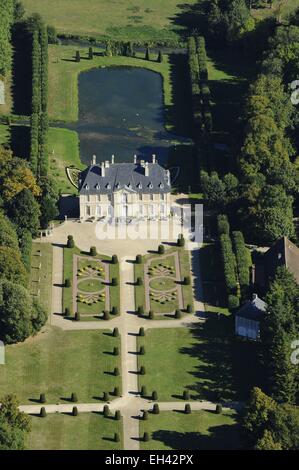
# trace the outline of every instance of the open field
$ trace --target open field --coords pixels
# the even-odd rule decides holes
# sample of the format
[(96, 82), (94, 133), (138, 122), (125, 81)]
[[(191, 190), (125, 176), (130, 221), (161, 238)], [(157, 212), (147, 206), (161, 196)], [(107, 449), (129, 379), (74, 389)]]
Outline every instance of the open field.
[(41, 393), (46, 393), (47, 403), (69, 402), (72, 391), (76, 393), (79, 401), (87, 403), (97, 401), (102, 398), (104, 391), (112, 392), (115, 386), (121, 386), (120, 377), (116, 377), (112, 374), (114, 367), (120, 367), (120, 359), (111, 354), (114, 346), (120, 347), (120, 339), (112, 337), (107, 331), (65, 331), (49, 326), (35, 337), (28, 339), (25, 343), (6, 346), (6, 365), (0, 365), (0, 396), (9, 393), (16, 394), (22, 405), (37, 402)]
[(33, 297), (39, 300), (49, 314), (51, 313), (52, 291), (52, 245), (50, 244), (34, 242), (32, 245), (32, 251), (30, 281), (30, 292)]
[(74, 166), (79, 169), (86, 168), (81, 162), (79, 154), (79, 141), (77, 132), (61, 128), (54, 128), (50, 127), (48, 133), (48, 142), (49, 160), (50, 174), (54, 179), (59, 191), (62, 193), (75, 193), (76, 189), (69, 181), (66, 174), (66, 167)]
[[(78, 416), (74, 417), (69, 414), (50, 414), (45, 418), (41, 418), (37, 416), (32, 416), (32, 430), (27, 441), (27, 448), (30, 450), (119, 450), (123, 448), (122, 443), (122, 422), (107, 418), (104, 418), (102, 414), (96, 413), (80, 413)], [(118, 433), (120, 437), (120, 443), (113, 442), (114, 434)]]
[(210, 411), (195, 411), (188, 415), (181, 412), (163, 412), (158, 415), (149, 414), (149, 419), (145, 421), (140, 420), (140, 436), (142, 437), (144, 432), (148, 432), (150, 436), (150, 442), (141, 442), (141, 450), (187, 450), (191, 449), (204, 450), (232, 450), (240, 448), (240, 440), (236, 414), (232, 412), (224, 412), (220, 415)]
[[(176, 16), (183, 12), (180, 0), (120, 0), (116, 1), (104, 0), (44, 0), (37, 2), (33, 0), (24, 0), (23, 4), (28, 14), (35, 12), (40, 13), (47, 23), (54, 25), (59, 32), (85, 35), (102, 36), (107, 36), (113, 39), (120, 40), (151, 41), (155, 40), (159, 41), (178, 40), (178, 35), (172, 30), (179, 27), (176, 24)], [(185, 5), (194, 4), (197, 0), (186, 0)]]

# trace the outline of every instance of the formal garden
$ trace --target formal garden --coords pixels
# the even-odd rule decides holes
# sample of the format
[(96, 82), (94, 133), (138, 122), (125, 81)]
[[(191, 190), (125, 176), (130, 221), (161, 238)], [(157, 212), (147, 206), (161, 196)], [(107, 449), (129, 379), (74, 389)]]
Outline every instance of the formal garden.
[(34, 415), (32, 417), (32, 429), (27, 441), (29, 450), (118, 450), (123, 448), (122, 423), (121, 417), (113, 415), (106, 417), (101, 413), (79, 413), (75, 413), (53, 414), (49, 414), (44, 418)]
[(153, 412), (149, 412), (144, 415), (140, 422), (140, 437), (141, 441), (140, 446), (142, 450), (183, 450), (187, 449), (206, 450), (235, 450), (240, 448), (240, 444), (239, 427), (237, 423), (237, 415), (231, 411), (223, 411), (219, 414), (214, 411), (192, 411), (192, 405), (183, 411), (161, 411), (156, 407)]
[(2, 394), (11, 393), (16, 394), (22, 404), (53, 403), (67, 403), (76, 402), (85, 403), (107, 401), (117, 397), (121, 392), (121, 380), (120, 339), (116, 331), (103, 330), (63, 331), (58, 328), (47, 326), (45, 330), (37, 336), (32, 338), (24, 343), (6, 346), (6, 365), (0, 365), (0, 389)]
[(78, 321), (102, 320), (109, 320), (110, 318), (119, 315), (120, 309), (119, 274), (119, 264), (116, 256), (111, 257), (98, 254), (95, 247), (91, 247), (90, 252), (86, 253), (81, 252), (74, 244), (72, 237), (70, 236), (67, 244), (64, 249), (64, 276), (63, 299), (63, 310), (65, 317)]
[(139, 314), (151, 319), (155, 318), (159, 319), (168, 318), (180, 318), (185, 314), (194, 312), (192, 287), (191, 285), (189, 253), (182, 247), (178, 247), (165, 250), (164, 245), (160, 245), (156, 255), (151, 254), (143, 256), (137, 255), (134, 267), (135, 277), (135, 304)]

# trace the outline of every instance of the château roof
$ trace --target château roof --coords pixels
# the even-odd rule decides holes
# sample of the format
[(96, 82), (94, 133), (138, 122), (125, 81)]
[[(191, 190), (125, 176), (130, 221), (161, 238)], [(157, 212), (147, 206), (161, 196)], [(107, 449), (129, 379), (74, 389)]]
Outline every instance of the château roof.
[(265, 253), (265, 269), (268, 279), (274, 278), (277, 268), (280, 266), (284, 266), (293, 274), (295, 278), (297, 283), (299, 284), (299, 248), (286, 237), (282, 237), (281, 239), (277, 240), (273, 246)]
[(240, 308), (236, 314), (236, 316), (248, 319), (250, 320), (259, 321), (262, 319), (267, 307), (266, 303), (255, 294), (254, 294), (252, 300), (248, 301)]
[(125, 190), (133, 192), (145, 194), (155, 193), (169, 193), (171, 189), (170, 178), (168, 170), (166, 170), (154, 160), (153, 163), (142, 162), (126, 163), (117, 163), (103, 162), (100, 164), (92, 164), (79, 174), (79, 195), (110, 194), (119, 190)]

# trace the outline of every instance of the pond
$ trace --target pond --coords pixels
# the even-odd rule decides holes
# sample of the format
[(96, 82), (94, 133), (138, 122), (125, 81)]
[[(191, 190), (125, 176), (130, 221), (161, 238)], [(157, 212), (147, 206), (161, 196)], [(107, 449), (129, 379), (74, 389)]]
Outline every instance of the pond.
[(77, 123), (68, 127), (77, 131), (80, 139), (80, 155), (83, 162), (89, 164), (93, 154), (97, 155), (97, 161), (108, 160), (114, 153), (116, 162), (132, 161), (134, 153), (146, 159), (150, 158), (151, 154), (155, 153), (161, 163), (166, 163), (169, 149), (176, 142), (178, 138), (167, 132), (164, 127), (164, 105), (162, 77), (157, 73), (142, 68), (122, 67), (103, 67), (86, 72), (81, 73), (79, 77), (79, 119)]

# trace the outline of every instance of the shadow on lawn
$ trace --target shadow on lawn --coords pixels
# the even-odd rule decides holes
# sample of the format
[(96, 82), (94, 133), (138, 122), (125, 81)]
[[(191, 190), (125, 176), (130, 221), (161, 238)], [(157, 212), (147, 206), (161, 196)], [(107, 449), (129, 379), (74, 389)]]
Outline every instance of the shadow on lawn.
[(229, 450), (240, 449), (239, 426), (237, 425), (223, 425), (211, 427), (209, 429), (209, 435), (205, 435), (198, 432), (182, 432), (163, 430), (155, 431), (152, 435), (152, 440), (161, 442), (166, 446), (176, 450), (184, 449), (215, 450)]
[(192, 398), (197, 399), (202, 399), (215, 402), (220, 401), (242, 401), (247, 399), (251, 389), (255, 386), (262, 386), (263, 380), (263, 376), (260, 361), (260, 344), (255, 342), (241, 341), (234, 336), (234, 318), (222, 315), (218, 316), (211, 315), (207, 321), (195, 329), (191, 330), (194, 340), (192, 347), (185, 347), (181, 348), (180, 352), (199, 359), (199, 363), (195, 371), (189, 372), (196, 379), (194, 384), (187, 388), (194, 392)]

